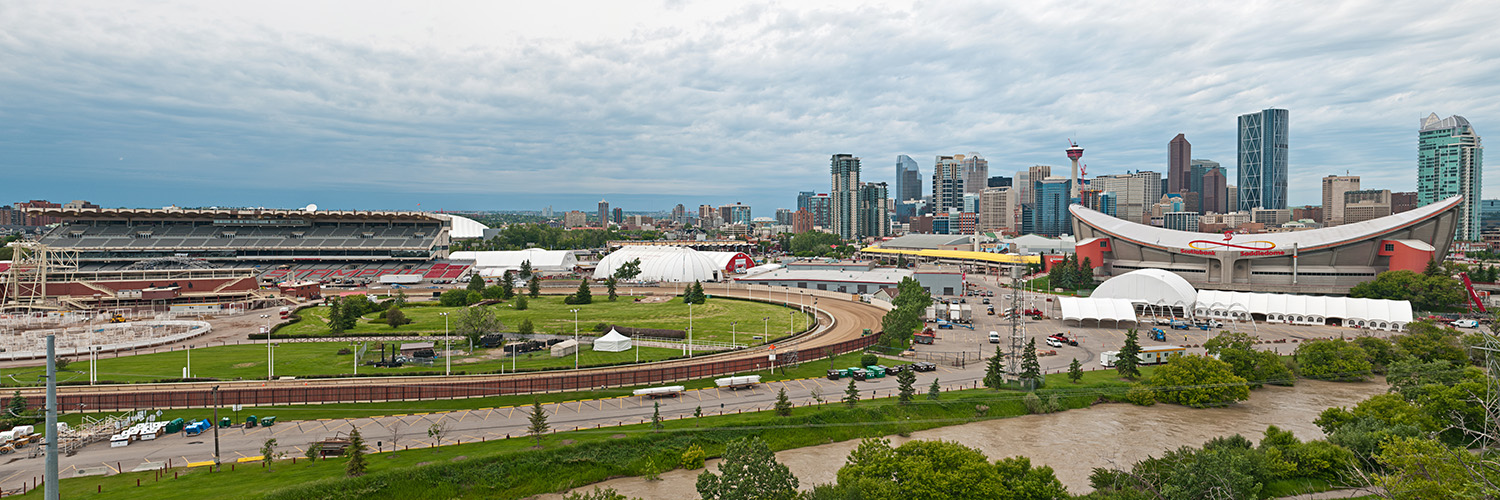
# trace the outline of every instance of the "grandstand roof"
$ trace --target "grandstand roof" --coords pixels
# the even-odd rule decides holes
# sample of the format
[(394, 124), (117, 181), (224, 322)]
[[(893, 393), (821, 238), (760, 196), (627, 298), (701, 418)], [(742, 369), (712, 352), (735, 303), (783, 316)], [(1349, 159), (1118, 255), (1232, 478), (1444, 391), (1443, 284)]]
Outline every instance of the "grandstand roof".
[(261, 208), (247, 209), (238, 208), (206, 209), (186, 209), (176, 208), (154, 209), (122, 208), (27, 208), (27, 213), (34, 215), (59, 217), (65, 219), (110, 219), (133, 218), (168, 219), (196, 219), (221, 217), (238, 219), (255, 218), (298, 218), (384, 220), (394, 219), (405, 220), (442, 220), (430, 213), (411, 211), (345, 211), (331, 210), (307, 211), (303, 209), (265, 209)]
[(972, 236), (964, 235), (924, 234), (909, 234), (882, 242), (879, 245), (884, 248), (897, 249), (938, 249), (943, 246), (970, 245)]
[(435, 216), (451, 220), (450, 238), (460, 239), (483, 238), (485, 229), (490, 229), (488, 226), (463, 216), (448, 214), (434, 214)]

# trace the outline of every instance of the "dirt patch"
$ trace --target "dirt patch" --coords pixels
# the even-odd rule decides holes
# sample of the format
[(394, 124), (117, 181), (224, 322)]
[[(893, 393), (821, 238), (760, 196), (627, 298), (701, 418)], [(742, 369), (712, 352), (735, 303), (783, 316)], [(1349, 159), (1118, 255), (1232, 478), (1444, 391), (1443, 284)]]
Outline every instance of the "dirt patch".
[(431, 462), (427, 462), (423, 461), (425, 462), (420, 462), (415, 465), (416, 467), (420, 467), (425, 465), (429, 465)]
[(251, 367), (256, 365), (258, 363), (251, 362), (247, 362), (245, 363), (239, 363), (232, 366), (235, 368), (246, 368)]
[(669, 296), (647, 296), (636, 299), (635, 302), (640, 303), (646, 304), (653, 303), (664, 303), (670, 301), (675, 297)]
[(609, 437), (612, 439), (623, 439), (627, 437), (627, 435), (625, 434), (615, 434)]
[(575, 441), (571, 439), (565, 439), (561, 441), (560, 440), (560, 445), (565, 446), (569, 445), (574, 444)]
[(450, 459), (450, 462), (456, 462), (467, 459), (467, 456), (457, 456)]

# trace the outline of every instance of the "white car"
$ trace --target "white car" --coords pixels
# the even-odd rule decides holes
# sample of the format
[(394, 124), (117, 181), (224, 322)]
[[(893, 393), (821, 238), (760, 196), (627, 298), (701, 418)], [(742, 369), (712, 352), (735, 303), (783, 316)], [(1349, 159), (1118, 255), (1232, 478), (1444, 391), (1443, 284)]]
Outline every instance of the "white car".
[(1057, 348), (1063, 347), (1064, 344), (1056, 338), (1048, 337), (1045, 342), (1048, 346), (1053, 347), (1059, 347)]
[(1001, 339), (999, 333), (995, 331), (990, 331), (988, 337), (989, 343), (996, 344), (1000, 343)]

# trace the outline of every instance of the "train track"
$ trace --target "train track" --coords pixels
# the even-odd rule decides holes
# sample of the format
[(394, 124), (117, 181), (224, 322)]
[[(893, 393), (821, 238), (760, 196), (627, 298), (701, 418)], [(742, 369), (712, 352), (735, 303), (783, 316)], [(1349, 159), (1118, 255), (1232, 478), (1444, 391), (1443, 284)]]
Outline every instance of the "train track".
[[(297, 403), (290, 394), (321, 388), (341, 390), (355, 394), (353, 400), (378, 399), (377, 394), (401, 394), (400, 399), (441, 399), (505, 393), (504, 386), (513, 392), (523, 392), (521, 382), (530, 382), (531, 391), (535, 391), (535, 379), (573, 376), (571, 382), (543, 385), (544, 390), (554, 390), (590, 388), (584, 380), (602, 381), (598, 387), (632, 384), (623, 380), (640, 381), (631, 372), (652, 371), (658, 378), (690, 375), (758, 365), (746, 363), (752, 360), (764, 362), (770, 353), (770, 346), (763, 345), (740, 350), (644, 364), (580, 369), (480, 375), (363, 377), (283, 380), (258, 380), (86, 386), (61, 386), (58, 392), (63, 401), (116, 401), (131, 394), (151, 391), (170, 401), (178, 401), (170, 393), (182, 393), (183, 398), (195, 394), (194, 402), (213, 387), (227, 394), (268, 393), (273, 401), (280, 401), (278, 394), (287, 395), (285, 403)], [(799, 352), (819, 354), (819, 349), (847, 344), (863, 336), (864, 329), (879, 331), (884, 311), (876, 307), (847, 299), (824, 296), (816, 308), (818, 325), (814, 330), (776, 343), (777, 353)], [(774, 293), (719, 286), (706, 286), (707, 291), (716, 296), (746, 299), (798, 307), (795, 294), (779, 300)], [(456, 388), (432, 397), (406, 397), (410, 392), (402, 388), (429, 389), (447, 385)], [(21, 391), (30, 401), (39, 403), (44, 395), (41, 387)], [(360, 387), (379, 388), (364, 399), (357, 395)], [(325, 396), (323, 401), (300, 401), (304, 403), (329, 402)], [(431, 394), (430, 390), (418, 390), (416, 394)]]

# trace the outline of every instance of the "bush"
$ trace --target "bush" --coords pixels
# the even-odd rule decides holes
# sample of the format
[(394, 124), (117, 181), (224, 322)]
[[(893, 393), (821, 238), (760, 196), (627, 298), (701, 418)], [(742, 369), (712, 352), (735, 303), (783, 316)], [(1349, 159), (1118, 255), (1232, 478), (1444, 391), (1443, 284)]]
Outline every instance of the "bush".
[(601, 334), (609, 332), (610, 325), (607, 323), (601, 322), (594, 325), (593, 330), (595, 333), (599, 333)]
[(1372, 371), (1371, 363), (1365, 350), (1354, 344), (1340, 340), (1309, 341), (1296, 349), (1296, 358), (1300, 366), (1300, 375), (1310, 378), (1337, 381), (1355, 381), (1364, 380)]
[(1125, 395), (1125, 399), (1131, 403), (1140, 406), (1153, 406), (1156, 402), (1156, 394), (1154, 390), (1141, 383), (1132, 384)]
[(705, 454), (701, 447), (697, 444), (693, 444), (686, 449), (682, 454), (679, 463), (680, 468), (688, 470), (692, 470), (704, 468)]
[(1045, 404), (1035, 392), (1028, 392), (1023, 397), (1023, 403), (1030, 414), (1035, 414), (1048, 413), (1048, 409)]
[(534, 332), (534, 327), (532, 323), (529, 319), (523, 319), (518, 328), (518, 333), (521, 335), (532, 335)]
[(1168, 364), (1157, 369), (1147, 383), (1157, 391), (1159, 400), (1197, 408), (1223, 405), (1250, 398), (1247, 380), (1234, 374), (1232, 367), (1227, 363), (1207, 356), (1189, 355), (1172, 356)]
[(860, 361), (860, 366), (870, 366), (878, 364), (878, 358), (876, 355), (867, 353), (861, 356)]

